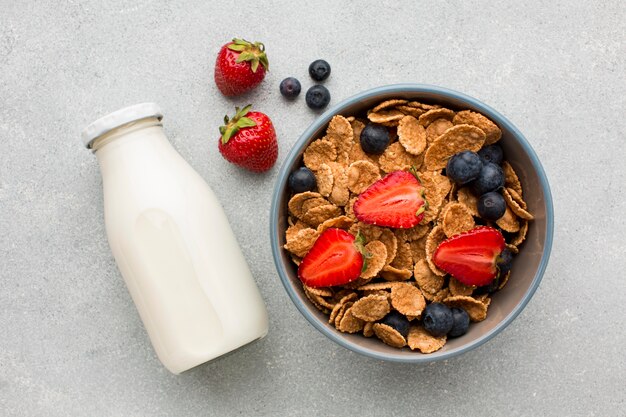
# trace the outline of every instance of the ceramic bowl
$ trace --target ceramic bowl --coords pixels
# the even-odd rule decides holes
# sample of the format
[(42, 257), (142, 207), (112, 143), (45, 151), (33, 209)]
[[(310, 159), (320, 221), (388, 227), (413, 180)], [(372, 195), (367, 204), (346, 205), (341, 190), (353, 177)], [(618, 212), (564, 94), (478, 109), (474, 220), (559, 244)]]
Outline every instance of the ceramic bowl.
[[(537, 155), (519, 130), (499, 112), (476, 99), (461, 93), (437, 86), (414, 84), (401, 84), (380, 87), (362, 92), (335, 105), (317, 118), (302, 134), (289, 153), (278, 174), (273, 195), (270, 216), (270, 234), (273, 257), (280, 278), (291, 300), (304, 317), (317, 329), (334, 342), (357, 353), (382, 360), (411, 363), (423, 363), (450, 358), (480, 346), (499, 333), (515, 319), (528, 303), (539, 285), (548, 262), (552, 243), (553, 229), (553, 206), (548, 181)], [(449, 340), (443, 348), (431, 354), (424, 354), (404, 348), (397, 349), (386, 345), (376, 338), (366, 338), (359, 334), (341, 333), (327, 322), (328, 318), (323, 314), (306, 298), (297, 275), (297, 268), (293, 263), (288, 252), (283, 249), (287, 224), (287, 203), (290, 197), (287, 182), (289, 174), (302, 165), (302, 154), (308, 144), (323, 135), (331, 118), (338, 113), (344, 116), (359, 115), (386, 99), (399, 98), (440, 105), (456, 110), (469, 109), (481, 113), (493, 121), (501, 128), (503, 135), (500, 143), (504, 151), (506, 160), (513, 166), (521, 181), (524, 191), (524, 198), (536, 219), (530, 223), (527, 237), (514, 261), (509, 282), (501, 291), (495, 293), (488, 311), (488, 316), (484, 321), (471, 324), (468, 333), (461, 337)]]

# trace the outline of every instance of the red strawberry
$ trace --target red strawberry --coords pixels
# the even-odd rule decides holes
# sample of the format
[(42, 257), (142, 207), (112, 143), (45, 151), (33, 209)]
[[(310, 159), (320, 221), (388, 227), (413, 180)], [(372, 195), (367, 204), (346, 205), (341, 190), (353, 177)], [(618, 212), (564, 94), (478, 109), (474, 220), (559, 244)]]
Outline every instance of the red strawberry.
[(423, 188), (417, 178), (411, 173), (404, 171), (395, 171), (374, 183), (362, 193), (359, 196), (353, 207), (356, 217), (363, 222), (376, 225), (397, 228), (410, 228), (420, 223), (424, 215), (427, 206), (423, 194)]
[(221, 135), (218, 145), (219, 150), (223, 157), (232, 163), (255, 172), (261, 172), (269, 170), (275, 163), (278, 153), (278, 147), (276, 133), (272, 123), (268, 116), (260, 112), (249, 111), (251, 106), (249, 105), (242, 109), (236, 108), (236, 114), (231, 120), (226, 115), (224, 120), (226, 125), (219, 128)]
[(303, 259), (298, 269), (298, 276), (305, 285), (312, 287), (322, 287), (347, 284), (359, 278), (364, 264), (362, 241), (344, 230), (333, 228), (329, 228), (323, 232)]
[(234, 96), (242, 94), (254, 88), (264, 79), (266, 72), (269, 68), (269, 64), (263, 44), (259, 42), (252, 43), (242, 39), (233, 39), (232, 41), (222, 46), (216, 60), (214, 76), (215, 82), (220, 91), (226, 96)]
[(433, 255), (432, 259), (435, 265), (451, 275), (465, 285), (483, 286), (489, 284), (498, 274), (497, 261), (499, 256), (505, 248), (505, 241), (501, 233), (496, 229), (485, 226), (481, 226), (454, 236), (440, 243)]

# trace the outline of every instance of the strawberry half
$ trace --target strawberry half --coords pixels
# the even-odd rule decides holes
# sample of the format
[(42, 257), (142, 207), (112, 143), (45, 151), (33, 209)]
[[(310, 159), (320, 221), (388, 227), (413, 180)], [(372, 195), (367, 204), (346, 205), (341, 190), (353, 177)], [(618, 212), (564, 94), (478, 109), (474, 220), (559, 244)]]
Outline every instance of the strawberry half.
[(329, 228), (323, 232), (303, 259), (298, 268), (298, 277), (304, 284), (310, 287), (322, 287), (346, 284), (355, 280), (359, 277), (364, 266), (364, 257), (362, 253), (362, 242), (346, 231), (335, 228)]
[(257, 42), (251, 42), (241, 39), (233, 39), (232, 41), (222, 46), (218, 54), (215, 65), (214, 78), (216, 84), (221, 93), (227, 96), (234, 96), (242, 94), (252, 89), (262, 82), (269, 68), (269, 64), (263, 43)]
[(230, 162), (255, 172), (263, 172), (269, 170), (275, 163), (278, 153), (278, 144), (275, 130), (269, 117), (263, 113), (250, 110), (250, 104), (242, 109), (236, 108), (236, 115), (231, 119), (225, 116), (225, 125), (219, 128), (221, 136), (218, 144), (218, 148), (223, 157)]
[(505, 239), (497, 229), (485, 226), (481, 226), (454, 236), (440, 243), (433, 255), (432, 260), (437, 267), (448, 273), (465, 285), (483, 286), (489, 284), (498, 274), (497, 261), (499, 256), (505, 248)]
[(404, 171), (395, 171), (374, 183), (360, 194), (353, 207), (357, 219), (365, 223), (395, 228), (412, 228), (421, 222), (427, 206), (423, 194), (423, 188), (417, 178), (411, 173)]

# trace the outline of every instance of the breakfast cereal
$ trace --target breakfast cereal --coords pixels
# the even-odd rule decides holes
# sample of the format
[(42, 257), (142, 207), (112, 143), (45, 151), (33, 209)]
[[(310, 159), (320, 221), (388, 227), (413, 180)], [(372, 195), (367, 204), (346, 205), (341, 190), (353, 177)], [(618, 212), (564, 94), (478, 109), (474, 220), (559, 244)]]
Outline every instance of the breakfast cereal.
[[(302, 283), (305, 296), (319, 311), (328, 316), (328, 324), (345, 333), (359, 333), (366, 337), (376, 337), (389, 346), (408, 349), (426, 354), (440, 350), (446, 343), (447, 337), (430, 333), (424, 319), (430, 304), (439, 303), (464, 310), (472, 322), (482, 321), (487, 317), (493, 293), (505, 287), (511, 276), (510, 271), (502, 272), (488, 287), (466, 284), (435, 265), (433, 256), (442, 243), (472, 231), (485, 224), (492, 225), (503, 231), (506, 249), (512, 254), (518, 253), (525, 239), (533, 216), (523, 198), (522, 185), (513, 167), (506, 160), (501, 163), (505, 186), (498, 190), (505, 202), (504, 214), (495, 221), (482, 219), (479, 213), (479, 198), (468, 184), (452, 181), (444, 170), (450, 158), (462, 151), (477, 151), (500, 140), (502, 132), (498, 126), (482, 114), (469, 110), (456, 111), (437, 105), (399, 99), (390, 99), (378, 104), (365, 114), (348, 116), (336, 115), (331, 120), (324, 135), (310, 143), (303, 153), (303, 164), (315, 174), (316, 188), (293, 194), (287, 204), (289, 214), (284, 246), (296, 265), (303, 265), (319, 237), (330, 231), (343, 230), (354, 238), (362, 257), (363, 264), (359, 277), (345, 284), (322, 286)], [(364, 221), (355, 210), (355, 204), (360, 196), (396, 171), (410, 171), (417, 179), (423, 205), (415, 213), (421, 220), (404, 227), (389, 227)], [(389, 140), (381, 154), (365, 152), (366, 144), (361, 145), (361, 136), (368, 123), (385, 127)], [(392, 318), (404, 320), (402, 325), (393, 322)]]

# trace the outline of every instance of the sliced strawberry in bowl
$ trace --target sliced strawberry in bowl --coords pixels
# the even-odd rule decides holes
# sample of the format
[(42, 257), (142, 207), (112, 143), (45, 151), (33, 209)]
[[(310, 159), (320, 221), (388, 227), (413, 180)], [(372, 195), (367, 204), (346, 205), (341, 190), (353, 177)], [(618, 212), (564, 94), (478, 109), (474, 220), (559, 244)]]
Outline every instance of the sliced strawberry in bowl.
[(353, 207), (356, 218), (365, 223), (381, 226), (396, 228), (410, 228), (419, 224), (424, 216), (424, 212), (427, 206), (423, 194), (423, 188), (417, 178), (411, 173), (404, 171), (395, 171), (374, 183), (362, 193), (360, 194)]
[(313, 246), (305, 256), (298, 268), (298, 278), (306, 285), (310, 287), (323, 287), (347, 284), (359, 278), (364, 265), (364, 259), (361, 239), (356, 238), (346, 231), (335, 228), (329, 228), (320, 235)]
[(498, 259), (505, 247), (505, 239), (497, 229), (485, 226), (480, 226), (466, 232), (453, 236), (439, 244), (434, 253), (432, 259), (435, 265), (442, 270), (448, 273), (465, 285), (485, 286), (496, 278), (499, 271), (497, 265)]

